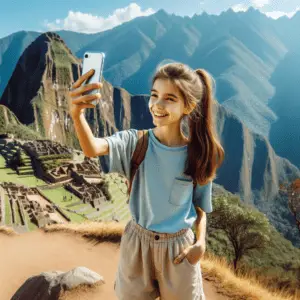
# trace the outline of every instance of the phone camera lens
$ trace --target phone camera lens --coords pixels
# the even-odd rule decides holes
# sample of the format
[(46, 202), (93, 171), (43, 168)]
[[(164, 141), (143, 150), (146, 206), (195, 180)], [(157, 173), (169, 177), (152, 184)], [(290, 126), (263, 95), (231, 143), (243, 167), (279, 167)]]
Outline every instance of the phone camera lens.
[(88, 58), (88, 54), (85, 54), (85, 58)]

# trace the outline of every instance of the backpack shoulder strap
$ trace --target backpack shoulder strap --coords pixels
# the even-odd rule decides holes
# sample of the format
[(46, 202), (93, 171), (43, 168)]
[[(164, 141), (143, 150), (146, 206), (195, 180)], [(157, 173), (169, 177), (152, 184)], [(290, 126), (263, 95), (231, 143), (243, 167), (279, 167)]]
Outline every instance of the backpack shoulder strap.
[(147, 150), (148, 144), (148, 130), (138, 130), (138, 138), (137, 142), (136, 147), (132, 156), (131, 160), (130, 169), (131, 167), (130, 174), (130, 179), (128, 189), (128, 195), (130, 195), (133, 179), (138, 168), (140, 164), (144, 159)]

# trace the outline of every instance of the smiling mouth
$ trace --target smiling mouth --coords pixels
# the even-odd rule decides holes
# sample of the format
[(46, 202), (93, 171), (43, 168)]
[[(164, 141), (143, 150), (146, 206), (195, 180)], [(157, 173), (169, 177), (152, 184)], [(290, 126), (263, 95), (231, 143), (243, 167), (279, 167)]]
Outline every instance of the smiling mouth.
[(168, 116), (168, 114), (161, 114), (153, 112), (154, 117), (158, 118), (162, 118)]

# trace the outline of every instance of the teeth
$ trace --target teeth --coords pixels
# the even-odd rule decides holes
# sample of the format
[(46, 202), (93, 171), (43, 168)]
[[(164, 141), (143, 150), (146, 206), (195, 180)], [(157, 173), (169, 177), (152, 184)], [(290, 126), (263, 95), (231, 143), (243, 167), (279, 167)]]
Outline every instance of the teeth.
[(160, 116), (158, 117), (167, 116), (167, 114), (162, 114), (154, 113), (155, 116)]

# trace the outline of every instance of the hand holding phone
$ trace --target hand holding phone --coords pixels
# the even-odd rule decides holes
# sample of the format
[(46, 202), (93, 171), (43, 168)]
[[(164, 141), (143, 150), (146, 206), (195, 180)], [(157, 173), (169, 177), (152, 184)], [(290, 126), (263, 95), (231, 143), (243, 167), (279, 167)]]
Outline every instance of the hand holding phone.
[[(70, 90), (69, 95), (72, 99), (72, 103), (70, 111), (72, 116), (78, 116), (84, 108), (94, 108), (99, 101), (101, 97), (100, 89), (103, 87), (103, 83), (101, 81), (102, 77), (104, 57), (105, 57), (104, 53), (95, 53), (87, 52), (84, 54), (82, 74), (73, 85)], [(101, 59), (99, 64), (94, 66), (92, 62), (99, 61)]]
[[(90, 51), (84, 53), (83, 62), (82, 74), (84, 74), (93, 69), (95, 70), (94, 74), (91, 76), (86, 80), (85, 85), (91, 84), (94, 83), (98, 83), (102, 81), (102, 75), (104, 66), (104, 62), (105, 54), (102, 52), (94, 52)], [(94, 89), (92, 90), (87, 90), (87, 91), (82, 94), (84, 95), (92, 95), (97, 93), (101, 91), (98, 89)], [(95, 105), (97, 104), (97, 100), (90, 102)]]

